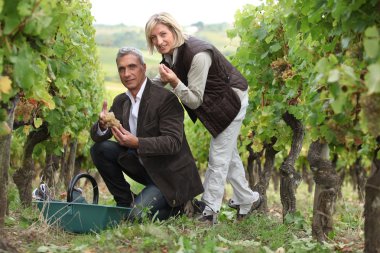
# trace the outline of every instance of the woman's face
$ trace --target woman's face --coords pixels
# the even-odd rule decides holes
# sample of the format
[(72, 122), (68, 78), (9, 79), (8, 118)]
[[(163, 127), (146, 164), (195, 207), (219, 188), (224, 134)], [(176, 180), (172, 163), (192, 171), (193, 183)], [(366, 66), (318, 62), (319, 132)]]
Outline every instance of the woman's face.
[(157, 51), (162, 54), (168, 54), (172, 55), (174, 50), (174, 44), (175, 38), (174, 40), (174, 35), (168, 26), (159, 23), (155, 26), (154, 26), (150, 35), (150, 38)]

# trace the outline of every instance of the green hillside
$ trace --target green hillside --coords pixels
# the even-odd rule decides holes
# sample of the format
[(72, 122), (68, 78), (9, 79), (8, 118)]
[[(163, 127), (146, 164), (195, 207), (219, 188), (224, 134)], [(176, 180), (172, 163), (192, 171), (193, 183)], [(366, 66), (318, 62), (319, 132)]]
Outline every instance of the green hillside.
[(146, 48), (146, 45), (144, 31), (143, 29), (138, 27), (127, 26), (120, 24), (122, 25), (115, 25), (111, 26), (107, 25), (95, 25), (96, 32), (96, 36), (95, 38), (98, 45), (110, 47), (120, 47), (128, 45), (128, 46), (132, 46), (140, 48)]
[[(110, 81), (119, 82), (119, 78), (117, 70), (115, 61), (117, 52), (119, 47), (114, 47), (98, 46), (101, 64), (105, 73), (105, 81)], [(141, 50), (144, 56), (145, 61), (147, 65), (147, 74), (150, 78), (156, 75), (158, 67), (161, 57), (159, 54), (155, 54), (151, 55), (147, 50)]]

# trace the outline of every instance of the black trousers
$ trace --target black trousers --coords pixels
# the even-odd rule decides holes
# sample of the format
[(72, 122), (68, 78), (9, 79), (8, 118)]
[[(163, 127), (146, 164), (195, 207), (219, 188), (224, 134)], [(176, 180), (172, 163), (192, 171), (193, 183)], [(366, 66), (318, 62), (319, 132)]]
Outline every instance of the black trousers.
[[(114, 197), (117, 206), (132, 207), (131, 213), (129, 218), (133, 220), (140, 220), (146, 217), (154, 217), (163, 220), (179, 213), (180, 209), (171, 207), (167, 202), (159, 188), (155, 185), (143, 166), (141, 164), (135, 151), (133, 150), (128, 150), (133, 166), (124, 165), (124, 166), (118, 163), (118, 158), (121, 152), (125, 152), (126, 148), (113, 141), (102, 141), (104, 142), (95, 143), (91, 148), (91, 153), (92, 159), (95, 165), (103, 179), (108, 189)], [(145, 186), (145, 188), (134, 198), (128, 182), (126, 181), (123, 173), (135, 181)]]

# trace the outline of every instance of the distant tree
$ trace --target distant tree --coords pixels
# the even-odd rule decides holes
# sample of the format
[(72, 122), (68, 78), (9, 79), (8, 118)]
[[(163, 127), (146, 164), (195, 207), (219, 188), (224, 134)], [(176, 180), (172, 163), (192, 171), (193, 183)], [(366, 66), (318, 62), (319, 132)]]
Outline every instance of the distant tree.
[(145, 36), (144, 32), (142, 30), (138, 31), (128, 31), (121, 33), (115, 33), (111, 36), (113, 37), (112, 44), (115, 46), (119, 47), (128, 46), (132, 46), (138, 48), (146, 48), (146, 43)]
[(201, 21), (198, 22), (193, 24), (191, 24), (191, 26), (195, 26), (196, 27), (200, 30), (202, 30), (204, 27), (205, 26), (203, 22)]

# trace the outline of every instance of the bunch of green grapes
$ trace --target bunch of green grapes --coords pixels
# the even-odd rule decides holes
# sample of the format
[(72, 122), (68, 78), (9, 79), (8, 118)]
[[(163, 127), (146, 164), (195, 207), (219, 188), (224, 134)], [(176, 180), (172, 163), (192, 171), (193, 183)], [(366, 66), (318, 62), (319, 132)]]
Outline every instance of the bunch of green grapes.
[(119, 127), (121, 125), (119, 120), (116, 119), (114, 113), (112, 112), (107, 112), (107, 114), (106, 114), (104, 119), (105, 125), (108, 128), (112, 127), (116, 126), (114, 127)]
[(294, 73), (291, 68), (291, 64), (286, 61), (287, 60), (281, 59), (277, 59), (271, 63), (271, 67), (274, 72), (274, 75), (276, 79), (285, 80), (293, 77), (294, 75)]

